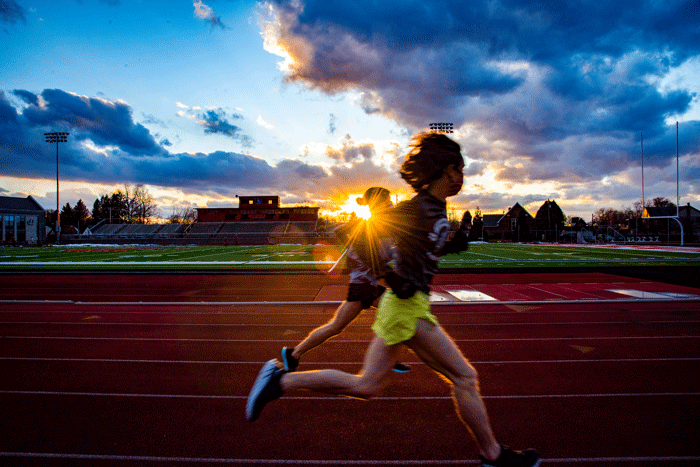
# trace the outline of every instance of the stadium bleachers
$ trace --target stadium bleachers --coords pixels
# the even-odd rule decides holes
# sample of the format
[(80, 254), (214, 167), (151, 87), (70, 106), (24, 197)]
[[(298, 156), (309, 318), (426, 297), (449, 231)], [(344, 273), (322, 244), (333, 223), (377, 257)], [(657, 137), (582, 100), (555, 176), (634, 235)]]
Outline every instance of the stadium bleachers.
[(174, 235), (179, 234), (184, 232), (186, 228), (190, 224), (172, 223), (170, 224), (165, 224), (161, 225), (161, 227), (157, 232), (158, 235)]
[(314, 234), (316, 231), (316, 222), (293, 222), (289, 227), (286, 233), (291, 234), (297, 232), (308, 235), (309, 234)]
[(219, 235), (240, 234), (244, 235), (247, 234), (263, 235), (276, 234), (283, 234), (286, 232), (288, 225), (288, 221), (278, 222), (274, 221), (272, 222), (236, 222), (224, 223), (218, 233)]
[(119, 231), (118, 235), (122, 236), (129, 235), (151, 235), (155, 233), (162, 227), (158, 224), (131, 224), (125, 226), (125, 228)]
[(104, 224), (97, 227), (92, 233), (93, 235), (108, 236), (114, 235), (123, 229), (127, 225), (123, 224)]
[(316, 222), (290, 221), (286, 220), (282, 221), (198, 222), (187, 224), (183, 223), (161, 224), (105, 224), (98, 226), (88, 235), (73, 235), (65, 238), (72, 243), (82, 243), (93, 241), (100, 243), (120, 243), (193, 244), (221, 244), (225, 245), (242, 244), (263, 244), (283, 242), (303, 242), (316, 241), (325, 235), (316, 233)]
[(212, 235), (217, 233), (224, 223), (217, 222), (200, 222), (193, 224), (188, 233), (190, 235)]

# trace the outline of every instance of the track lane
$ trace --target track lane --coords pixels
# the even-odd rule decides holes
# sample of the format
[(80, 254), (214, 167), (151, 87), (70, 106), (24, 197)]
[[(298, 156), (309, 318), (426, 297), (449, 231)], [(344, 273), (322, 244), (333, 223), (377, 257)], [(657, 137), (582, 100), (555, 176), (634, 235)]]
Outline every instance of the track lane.
[[(0, 441), (0, 456), (23, 465), (115, 465), (176, 464), (275, 465), (280, 463), (370, 465), (472, 465), (477, 453), (455, 415), (447, 386), (407, 351), (401, 360), (414, 363), (412, 374), (392, 376), (378, 398), (368, 403), (307, 393), (291, 394), (271, 404), (255, 424), (246, 423), (242, 417), (247, 391), (262, 361), (277, 354), (282, 345), (292, 344), (332, 315), (334, 305), (200, 305), (48, 304), (0, 303), (0, 378), (0, 416), (14, 427)], [(700, 386), (692, 377), (700, 355), (697, 302), (628, 302), (601, 305), (585, 304), (435, 306), (437, 316), (480, 372), (483, 393), (498, 438), (515, 446), (536, 446), (552, 464), (576, 466), (587, 465), (682, 466), (700, 462), (700, 445), (693, 431), (700, 416)], [(310, 369), (331, 365), (345, 370), (359, 370), (373, 313), (366, 313), (341, 336), (310, 353), (301, 364)], [(317, 284), (297, 296), (315, 296), (324, 285)], [(65, 298), (82, 300), (86, 291), (81, 289)], [(155, 282), (141, 285), (141, 290), (158, 287)], [(643, 280), (624, 283), (646, 288)], [(192, 284), (196, 290), (206, 290), (206, 284)], [(530, 279), (535, 286), (543, 282), (539, 277)]]

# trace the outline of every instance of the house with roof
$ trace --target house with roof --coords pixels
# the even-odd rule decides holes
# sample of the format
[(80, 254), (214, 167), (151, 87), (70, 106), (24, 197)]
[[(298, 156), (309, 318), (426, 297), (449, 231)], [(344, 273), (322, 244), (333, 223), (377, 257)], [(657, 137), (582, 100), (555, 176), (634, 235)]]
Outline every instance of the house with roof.
[(532, 240), (530, 232), (535, 228), (535, 219), (526, 209), (516, 202), (505, 214), (486, 214), (482, 216), (484, 232), (484, 240), (489, 241), (502, 241), (523, 242)]
[(46, 243), (45, 211), (41, 205), (31, 196), (24, 198), (0, 196), (0, 243), (4, 245), (42, 245)]

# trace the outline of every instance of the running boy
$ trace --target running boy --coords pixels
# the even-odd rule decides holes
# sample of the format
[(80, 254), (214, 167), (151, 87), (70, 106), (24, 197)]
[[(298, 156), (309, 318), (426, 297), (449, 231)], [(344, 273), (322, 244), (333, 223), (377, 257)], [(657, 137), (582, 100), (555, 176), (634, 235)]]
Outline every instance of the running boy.
[(356, 375), (334, 370), (289, 373), (278, 367), (275, 360), (268, 361), (260, 371), (249, 396), (245, 414), (250, 421), (257, 419), (265, 404), (282, 396), (285, 391), (304, 389), (364, 399), (368, 399), (374, 395), (396, 361), (401, 345), (407, 346), (424, 362), (451, 383), (458, 416), (471, 434), (478, 448), (482, 467), (537, 467), (541, 460), (536, 450), (514, 451), (499, 445), (492, 431), (487, 412), (479, 391), (477, 373), (430, 311), (429, 298), (430, 285), (441, 255), (466, 248), (466, 237), (462, 227), (452, 238), (448, 238), (449, 224), (446, 214), (446, 199), (457, 194), (462, 188), (464, 163), (459, 145), (443, 134), (423, 133), (412, 139), (412, 148), (401, 167), (400, 173), (418, 195), (398, 205), (392, 213), (390, 224), (397, 249), (396, 268), (387, 278), (391, 288), (382, 297), (372, 329), (375, 335), (366, 352), (362, 371)]
[[(293, 348), (283, 347), (282, 352), (282, 360), (286, 371), (296, 371), (301, 357), (308, 351), (337, 335), (357, 317), (362, 310), (369, 308), (383, 294), (386, 289), (378, 283), (378, 275), (383, 275), (387, 263), (392, 259), (393, 253), (391, 239), (383, 226), (382, 218), (392, 207), (389, 190), (381, 187), (371, 187), (356, 201), (360, 205), (367, 205), (372, 217), (366, 221), (352, 221), (336, 230), (336, 235), (348, 246), (347, 254), (350, 280), (346, 300), (339, 306), (331, 320), (324, 325), (315, 329), (301, 342)], [(403, 374), (411, 369), (405, 365), (398, 362), (392, 370)]]

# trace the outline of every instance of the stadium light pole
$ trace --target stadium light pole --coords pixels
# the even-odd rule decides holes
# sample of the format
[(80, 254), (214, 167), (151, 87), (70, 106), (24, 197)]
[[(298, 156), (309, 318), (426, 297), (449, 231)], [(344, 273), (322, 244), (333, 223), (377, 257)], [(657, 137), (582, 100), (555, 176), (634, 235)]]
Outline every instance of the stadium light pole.
[(67, 142), (67, 136), (70, 134), (66, 132), (47, 132), (49, 133), (44, 133), (47, 143), (56, 143), (56, 178), (57, 192), (56, 226), (56, 243), (60, 245), (60, 221), (59, 198), (59, 143)]

